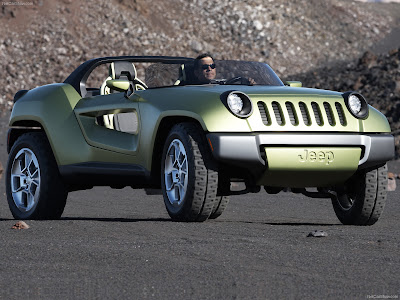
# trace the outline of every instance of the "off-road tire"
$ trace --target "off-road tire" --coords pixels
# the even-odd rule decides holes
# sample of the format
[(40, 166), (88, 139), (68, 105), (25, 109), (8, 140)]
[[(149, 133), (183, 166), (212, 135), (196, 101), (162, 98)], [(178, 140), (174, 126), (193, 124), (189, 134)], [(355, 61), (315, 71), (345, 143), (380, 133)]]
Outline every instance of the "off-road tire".
[(228, 196), (218, 196), (215, 202), (215, 204), (212, 212), (209, 218), (210, 219), (215, 219), (219, 217), (225, 210), (229, 202), (230, 197)]
[[(193, 123), (179, 123), (171, 129), (166, 139), (162, 155), (161, 172), (161, 179), (164, 202), (169, 215), (173, 220), (180, 221), (194, 221), (201, 222), (207, 220), (213, 212), (215, 204), (217, 200), (218, 178), (218, 173), (202, 129), (201, 127)], [(175, 173), (175, 179), (170, 179), (172, 178), (169, 161), (176, 161), (176, 151), (172, 149), (178, 149), (178, 157), (186, 157), (187, 163), (187, 172), (181, 171), (180, 167), (176, 167), (172, 168)], [(186, 164), (183, 159), (182, 165)], [(182, 187), (182, 194), (179, 188)]]
[(336, 214), (341, 223), (348, 225), (372, 225), (377, 222), (383, 211), (387, 196), (387, 186), (388, 182), (387, 171), (387, 165), (365, 172), (359, 172), (348, 181), (345, 185), (345, 193), (337, 193), (336, 197), (332, 197), (332, 203)]
[[(40, 132), (31, 132), (23, 134), (19, 137), (10, 150), (7, 166), (6, 175), (6, 190), (7, 198), (10, 210), (15, 219), (59, 219), (63, 212), (68, 194), (67, 188), (62, 181), (49, 143), (44, 133)], [(32, 207), (28, 207), (27, 190), (34, 196), (31, 203)], [(17, 166), (23, 160), (31, 166)], [(18, 185), (24, 192), (18, 193)], [(22, 186), (21, 181), (25, 182), (26, 190)], [(15, 182), (12, 184), (12, 176)], [(12, 185), (15, 189), (13, 194)], [(26, 201), (25, 209), (23, 206)], [(26, 182), (35, 182), (28, 184)], [(22, 168), (24, 171), (20, 172)]]

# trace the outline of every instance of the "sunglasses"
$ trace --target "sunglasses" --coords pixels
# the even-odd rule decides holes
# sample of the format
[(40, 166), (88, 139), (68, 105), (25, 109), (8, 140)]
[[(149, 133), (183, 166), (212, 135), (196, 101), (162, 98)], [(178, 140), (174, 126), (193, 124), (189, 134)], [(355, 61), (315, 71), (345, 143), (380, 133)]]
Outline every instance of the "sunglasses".
[(209, 66), (211, 69), (215, 69), (216, 67), (215, 63), (213, 64), (205, 64), (201, 65), (201, 67), (203, 70), (207, 70)]

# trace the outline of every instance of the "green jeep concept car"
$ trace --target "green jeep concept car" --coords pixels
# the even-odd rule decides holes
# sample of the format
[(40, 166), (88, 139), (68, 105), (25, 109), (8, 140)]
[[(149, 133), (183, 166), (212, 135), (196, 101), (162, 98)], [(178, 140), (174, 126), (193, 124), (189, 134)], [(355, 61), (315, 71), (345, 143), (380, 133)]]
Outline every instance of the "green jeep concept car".
[(53, 219), (61, 217), (66, 203), (68, 192), (100, 186), (161, 189), (167, 211), (173, 220), (202, 221), (220, 216), (227, 206), (230, 195), (259, 192), (263, 188), (270, 195), (281, 191), (299, 193), (312, 197), (331, 199), (336, 216), (343, 224), (372, 225), (378, 220), (383, 210), (387, 193), (387, 171), (386, 162), (394, 157), (394, 141), (387, 118), (367, 103), (363, 96), (356, 92), (345, 93), (301, 87), (301, 82), (288, 82), (284, 84), (267, 64), (259, 62), (219, 60), (209, 67), (216, 69), (216, 78), (204, 84), (195, 81), (195, 59), (182, 57), (125, 56), (97, 58), (84, 62), (62, 83), (51, 84), (16, 93), (10, 119), (7, 145), (9, 156), (6, 174), (6, 190), (10, 209), (15, 219)]

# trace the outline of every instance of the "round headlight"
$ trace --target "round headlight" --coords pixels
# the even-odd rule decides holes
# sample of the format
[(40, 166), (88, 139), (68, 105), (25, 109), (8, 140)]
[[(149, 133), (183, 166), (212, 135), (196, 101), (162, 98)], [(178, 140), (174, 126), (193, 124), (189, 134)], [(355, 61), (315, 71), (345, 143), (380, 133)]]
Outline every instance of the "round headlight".
[(233, 113), (238, 114), (242, 111), (243, 107), (243, 102), (241, 98), (236, 94), (230, 94), (227, 99), (227, 103), (230, 109)]
[(362, 95), (356, 92), (347, 92), (343, 94), (343, 97), (345, 101), (346, 106), (350, 113), (355, 117), (359, 119), (365, 119), (367, 118), (369, 113), (369, 109), (368, 105), (366, 101)]
[(362, 106), (361, 101), (356, 95), (350, 95), (349, 98), (349, 107), (351, 111), (355, 114), (358, 114), (361, 110)]
[(245, 93), (238, 91), (227, 91), (223, 93), (222, 93), (220, 97), (221, 100), (229, 111), (236, 116), (240, 118), (245, 118), (249, 117), (252, 113), (253, 109), (252, 107), (252, 103), (250, 99)]

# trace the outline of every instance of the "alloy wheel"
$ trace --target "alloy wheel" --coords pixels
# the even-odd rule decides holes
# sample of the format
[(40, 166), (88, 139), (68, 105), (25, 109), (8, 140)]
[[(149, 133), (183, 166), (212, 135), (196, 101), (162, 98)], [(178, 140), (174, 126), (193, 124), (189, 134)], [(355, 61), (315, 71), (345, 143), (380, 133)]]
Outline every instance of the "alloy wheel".
[(165, 160), (165, 166), (164, 171), (166, 191), (167, 196), (169, 201), (173, 206), (177, 207), (181, 206), (187, 190), (188, 182), (188, 165), (187, 154), (183, 144), (180, 140), (174, 139), (170, 144), (168, 148)]
[(18, 152), (13, 161), (11, 172), (11, 191), (13, 200), (17, 208), (22, 212), (28, 212), (37, 204), (40, 190), (40, 167), (36, 156), (29, 148), (23, 148)]

